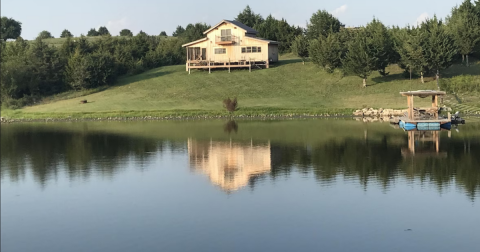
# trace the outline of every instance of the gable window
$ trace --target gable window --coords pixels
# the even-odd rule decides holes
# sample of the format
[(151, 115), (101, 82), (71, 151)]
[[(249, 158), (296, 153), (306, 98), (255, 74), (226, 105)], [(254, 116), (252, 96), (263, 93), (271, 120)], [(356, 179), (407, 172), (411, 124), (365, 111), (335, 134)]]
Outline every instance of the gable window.
[(215, 54), (226, 54), (226, 48), (215, 48), (214, 51)]
[(254, 47), (242, 47), (241, 49), (241, 53), (261, 53), (261, 47), (256, 47), (256, 46)]
[(221, 32), (221, 41), (232, 41), (231, 29), (222, 29)]

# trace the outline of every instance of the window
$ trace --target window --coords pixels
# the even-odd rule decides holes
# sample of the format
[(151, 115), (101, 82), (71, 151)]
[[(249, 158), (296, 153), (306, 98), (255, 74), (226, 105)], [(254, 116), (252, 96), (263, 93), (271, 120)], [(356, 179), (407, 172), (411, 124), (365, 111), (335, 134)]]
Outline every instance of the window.
[(261, 52), (261, 47), (242, 47), (241, 49), (241, 53), (261, 53), (262, 51)]
[(222, 29), (221, 32), (221, 41), (232, 41), (231, 30), (232, 29)]
[(215, 49), (214, 53), (217, 54), (226, 54), (226, 48), (215, 48)]

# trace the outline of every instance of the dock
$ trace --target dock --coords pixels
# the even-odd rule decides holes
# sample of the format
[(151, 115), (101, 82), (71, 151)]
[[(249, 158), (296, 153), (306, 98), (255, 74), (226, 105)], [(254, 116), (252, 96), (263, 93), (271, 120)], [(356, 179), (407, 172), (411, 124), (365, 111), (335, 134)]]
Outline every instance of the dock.
[[(440, 118), (439, 115), (438, 97), (446, 95), (446, 92), (441, 91), (427, 90), (420, 90), (416, 91), (400, 92), (401, 95), (407, 97), (408, 110), (405, 116), (392, 119), (391, 120), (392, 123), (398, 123), (400, 127), (406, 130), (430, 130), (451, 129), (451, 118), (450, 113), (447, 118)], [(432, 106), (429, 108), (414, 108), (414, 97), (418, 97), (423, 98), (431, 97), (432, 102)]]

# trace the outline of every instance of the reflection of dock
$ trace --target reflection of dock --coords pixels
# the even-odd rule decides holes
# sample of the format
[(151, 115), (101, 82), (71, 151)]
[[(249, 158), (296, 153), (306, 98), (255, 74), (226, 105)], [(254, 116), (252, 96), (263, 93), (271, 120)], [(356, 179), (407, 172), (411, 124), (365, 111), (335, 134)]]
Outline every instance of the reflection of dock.
[(219, 186), (226, 191), (233, 191), (238, 189), (247, 185), (250, 179), (255, 176), (270, 172), (271, 168), (270, 149), (270, 142), (264, 145), (242, 144), (227, 142), (197, 142), (196, 140), (188, 139), (188, 150), (190, 163), (195, 169), (200, 171), (209, 176), (212, 183)]
[(408, 149), (402, 148), (401, 153), (402, 151), (402, 156), (407, 157), (411, 156), (422, 157), (447, 157), (447, 152), (440, 152), (440, 131), (408, 131)]

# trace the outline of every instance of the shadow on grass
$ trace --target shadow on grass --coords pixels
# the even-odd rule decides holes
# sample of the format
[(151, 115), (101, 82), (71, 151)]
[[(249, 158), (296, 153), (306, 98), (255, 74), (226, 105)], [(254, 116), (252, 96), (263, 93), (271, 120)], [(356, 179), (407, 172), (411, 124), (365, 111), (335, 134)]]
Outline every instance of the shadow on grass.
[[(409, 80), (404, 77), (403, 73), (397, 73), (395, 74), (390, 74), (386, 76), (379, 76), (372, 78), (372, 81), (376, 82), (372, 84), (370, 85), (372, 86), (383, 83), (388, 82), (399, 80), (401, 81), (405, 80)], [(413, 80), (413, 77), (412, 78)]]
[(271, 67), (275, 67), (291, 64), (298, 63), (302, 63), (302, 59), (286, 59), (284, 60), (279, 60), (279, 62), (277, 62), (271, 65)]

